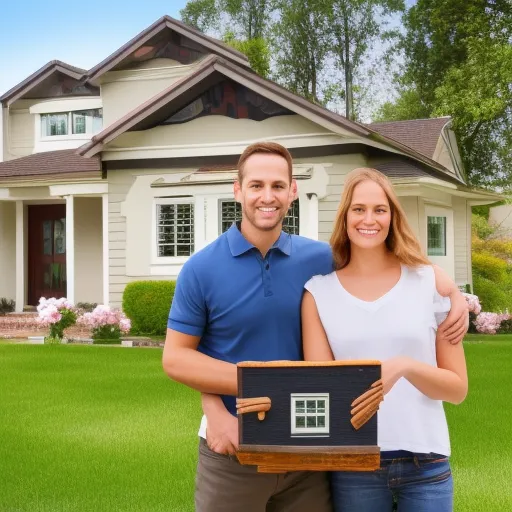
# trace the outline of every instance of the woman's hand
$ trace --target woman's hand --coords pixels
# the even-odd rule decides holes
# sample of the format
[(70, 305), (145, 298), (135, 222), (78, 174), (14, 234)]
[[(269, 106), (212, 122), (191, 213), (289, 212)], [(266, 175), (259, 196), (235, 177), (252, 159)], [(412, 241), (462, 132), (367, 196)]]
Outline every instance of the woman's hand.
[(405, 377), (411, 366), (412, 361), (411, 358), (403, 356), (397, 356), (381, 363), (381, 378), (383, 386), (383, 392), (385, 396), (393, 387), (400, 378)]

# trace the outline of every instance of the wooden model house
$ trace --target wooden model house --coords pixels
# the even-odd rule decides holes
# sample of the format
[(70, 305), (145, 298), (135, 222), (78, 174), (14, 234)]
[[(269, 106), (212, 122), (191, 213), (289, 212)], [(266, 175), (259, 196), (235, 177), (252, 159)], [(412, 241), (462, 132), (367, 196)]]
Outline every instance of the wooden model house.
[(294, 470), (326, 470), (369, 471), (377, 469), (380, 464), (380, 453), (377, 443), (377, 410), (383, 398), (380, 361), (356, 361), (304, 362), (276, 361), (272, 362), (243, 362), (238, 364), (238, 397), (237, 401), (240, 445), (237, 457), (242, 464), (257, 465), (260, 472), (276, 473)]

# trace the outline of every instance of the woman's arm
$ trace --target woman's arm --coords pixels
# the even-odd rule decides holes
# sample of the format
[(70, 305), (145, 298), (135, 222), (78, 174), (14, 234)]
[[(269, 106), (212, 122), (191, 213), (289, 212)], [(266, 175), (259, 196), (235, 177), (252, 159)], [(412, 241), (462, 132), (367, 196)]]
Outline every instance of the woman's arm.
[(330, 361), (334, 359), (326, 334), (321, 322), (313, 295), (309, 291), (305, 291), (302, 302), (301, 311), (303, 350), (305, 360), (326, 361)]
[(468, 389), (468, 382), (466, 365), (463, 347), (462, 343), (454, 345), (444, 339), (436, 342), (437, 367), (420, 362), (408, 357), (396, 357), (382, 363), (382, 378), (384, 386), (384, 393), (388, 392), (401, 377), (405, 378), (421, 392), (429, 398), (459, 404), (465, 399)]

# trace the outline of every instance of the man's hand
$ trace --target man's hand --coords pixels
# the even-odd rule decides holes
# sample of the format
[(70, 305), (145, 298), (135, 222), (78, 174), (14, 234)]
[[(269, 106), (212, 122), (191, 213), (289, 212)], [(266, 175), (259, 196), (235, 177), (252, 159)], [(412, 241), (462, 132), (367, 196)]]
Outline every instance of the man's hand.
[(450, 295), (451, 305), (450, 311), (447, 317), (439, 326), (437, 333), (437, 341), (446, 341), (452, 344), (456, 344), (462, 341), (469, 327), (469, 309), (468, 304), (461, 292)]
[(207, 428), (206, 439), (208, 447), (213, 451), (220, 454), (229, 455), (234, 455), (238, 448), (239, 437), (238, 434), (238, 420), (228, 412), (221, 416), (207, 417)]

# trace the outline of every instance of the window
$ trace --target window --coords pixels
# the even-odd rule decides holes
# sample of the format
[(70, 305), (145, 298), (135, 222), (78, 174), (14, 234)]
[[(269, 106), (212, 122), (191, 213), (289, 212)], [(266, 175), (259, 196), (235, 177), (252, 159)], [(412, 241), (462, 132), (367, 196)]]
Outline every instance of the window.
[[(228, 230), (234, 222), (240, 221), (242, 217), (242, 211), (240, 203), (230, 200), (220, 200), (220, 232), (222, 233)], [(283, 222), (283, 230), (290, 234), (299, 235), (299, 200), (297, 199), (292, 204)]]
[(428, 256), (446, 256), (446, 217), (442, 216), (427, 216), (427, 238)]
[(307, 434), (329, 434), (329, 394), (309, 394), (291, 394), (291, 433), (296, 435)]
[(102, 130), (102, 109), (91, 109), (89, 110), (58, 113), (41, 114), (41, 137), (60, 136), (64, 136), (74, 134), (95, 134)]
[(167, 204), (156, 204), (157, 212), (156, 211), (157, 226), (157, 253), (158, 257), (186, 257), (192, 255), (194, 251), (194, 205), (191, 203), (177, 203)]

